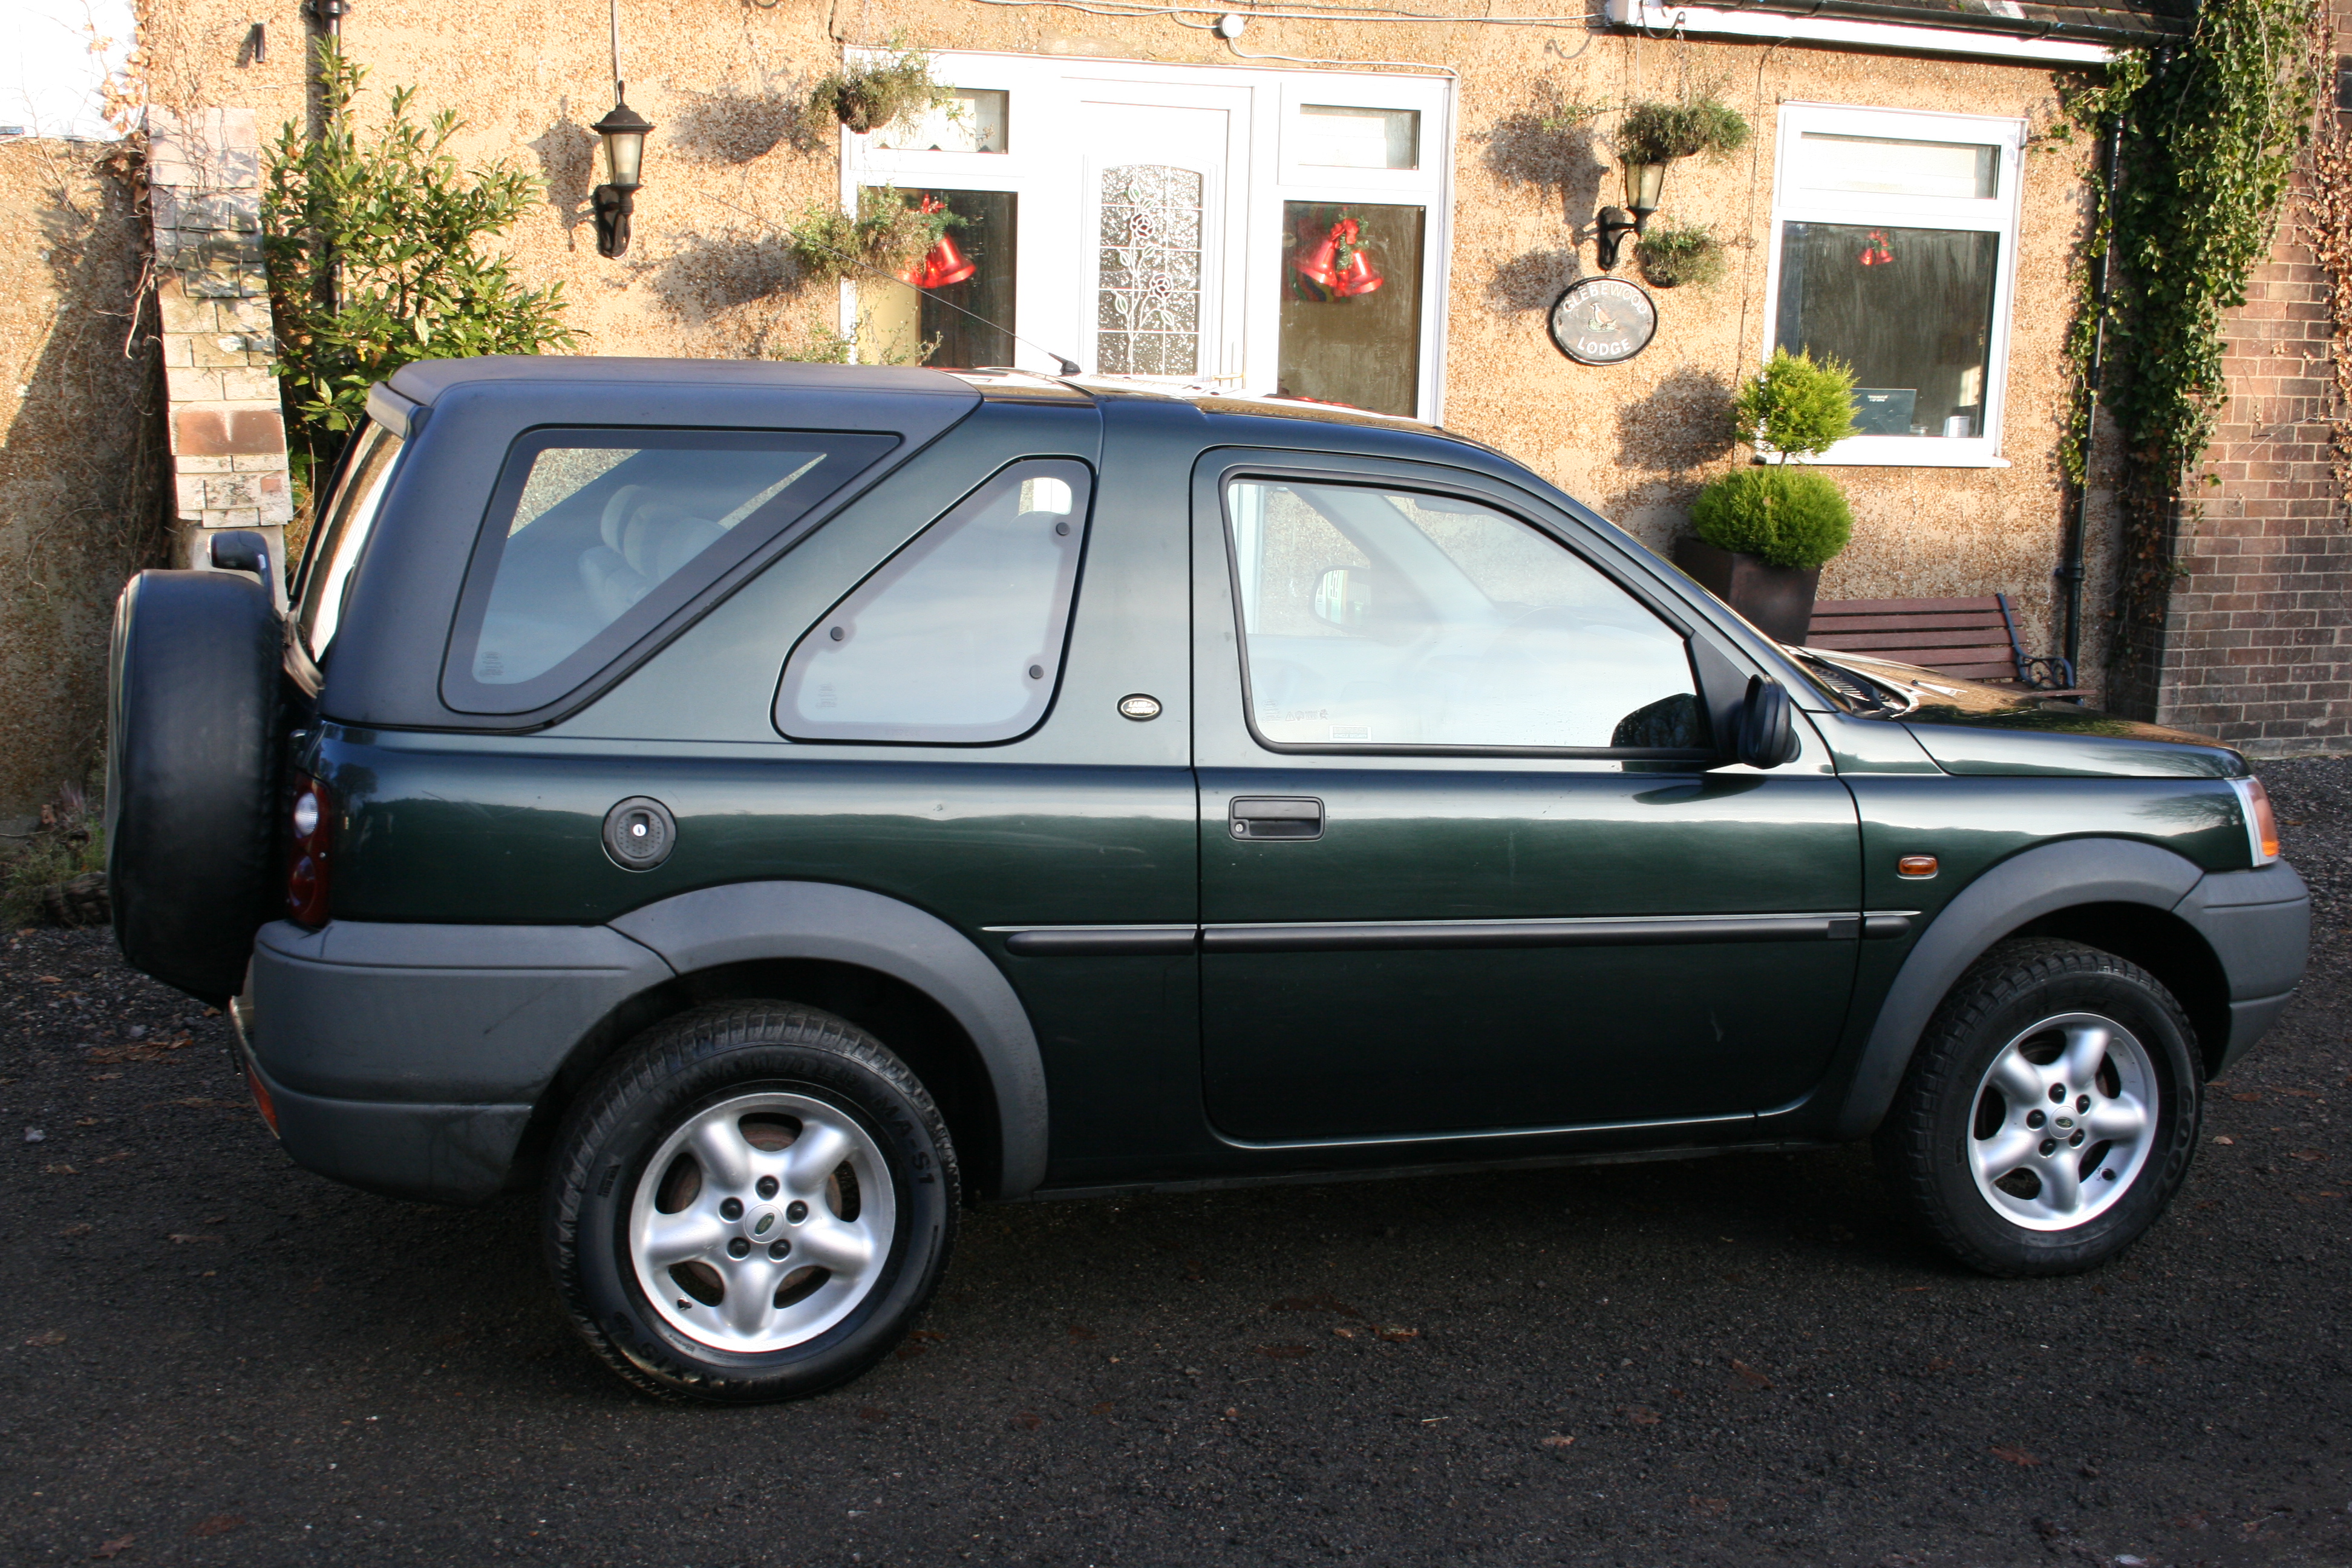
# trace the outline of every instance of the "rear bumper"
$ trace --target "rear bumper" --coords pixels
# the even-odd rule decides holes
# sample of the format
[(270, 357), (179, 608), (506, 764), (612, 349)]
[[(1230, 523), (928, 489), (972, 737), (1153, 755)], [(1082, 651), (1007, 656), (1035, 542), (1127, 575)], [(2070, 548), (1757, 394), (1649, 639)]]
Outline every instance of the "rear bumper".
[(2300, 984), (2307, 963), (2311, 908), (2307, 888), (2291, 866), (2282, 860), (2261, 869), (2208, 874), (2181, 900), (2175, 910), (2201, 934), (2220, 963), (2228, 982), (2229, 1012), (2228, 1037), (2211, 1070), (2216, 1077), (2226, 1070), (2274, 1024)]
[(532, 1112), (571, 1053), (627, 999), (673, 977), (658, 955), (606, 927), (487, 927), (334, 922), (316, 932), (280, 921), (264, 928), (257, 942), (248, 993), (236, 1011), (249, 1064), (270, 1096), (280, 1142), (298, 1164), (351, 1184), (397, 1196), (455, 1203), (482, 1202), (502, 1190)]

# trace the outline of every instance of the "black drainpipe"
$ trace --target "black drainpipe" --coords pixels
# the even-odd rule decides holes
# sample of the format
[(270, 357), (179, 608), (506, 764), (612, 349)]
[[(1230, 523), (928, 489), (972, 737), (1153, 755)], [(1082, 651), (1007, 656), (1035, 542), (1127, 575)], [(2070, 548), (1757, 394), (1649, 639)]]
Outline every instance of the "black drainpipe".
[[(2107, 244), (2102, 254), (2095, 290), (2095, 339), (2085, 379), (2090, 400), (2084, 441), (2084, 478), (2076, 487), (2076, 504), (2068, 525), (2062, 561), (2057, 575), (2065, 583), (2064, 655), (2074, 681), (2079, 682), (2085, 541), (2090, 503), (2090, 479), (2103, 375), (2105, 326), (2112, 268), (2114, 237), (2111, 226)], [(2104, 209), (2112, 226), (2120, 153), (2121, 116), (2111, 117), (2104, 151)]]

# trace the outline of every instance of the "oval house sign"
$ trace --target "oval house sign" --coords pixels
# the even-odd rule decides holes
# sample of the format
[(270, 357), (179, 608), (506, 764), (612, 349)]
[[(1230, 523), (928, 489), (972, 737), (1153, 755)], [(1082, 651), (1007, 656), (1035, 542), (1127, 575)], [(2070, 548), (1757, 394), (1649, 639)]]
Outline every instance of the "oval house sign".
[(1554, 303), (1548, 321), (1551, 337), (1561, 353), (1580, 363), (1605, 366), (1625, 363), (1644, 351), (1655, 334), (1658, 318), (1654, 301), (1645, 289), (1629, 280), (1606, 276), (1581, 279), (1566, 289)]

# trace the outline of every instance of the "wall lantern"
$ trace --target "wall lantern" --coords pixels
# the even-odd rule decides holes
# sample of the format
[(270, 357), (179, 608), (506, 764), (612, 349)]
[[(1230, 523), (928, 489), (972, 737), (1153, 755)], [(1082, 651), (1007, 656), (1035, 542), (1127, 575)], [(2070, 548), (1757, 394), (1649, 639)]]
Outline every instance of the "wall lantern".
[(1626, 162), (1622, 169), (1627, 198), (1632, 213), (1613, 205), (1601, 207), (1596, 220), (1598, 234), (1597, 258), (1603, 271), (1613, 269), (1618, 262), (1624, 235), (1645, 233), (1647, 221), (1660, 205), (1666, 164), (1663, 162), (1643, 163)]
[(592, 128), (604, 142), (608, 180), (591, 194), (600, 255), (609, 258), (622, 257), (628, 248), (635, 193), (639, 188), (645, 138), (656, 127), (626, 104), (620, 61), (617, 0), (611, 0), (611, 29), (616, 105)]

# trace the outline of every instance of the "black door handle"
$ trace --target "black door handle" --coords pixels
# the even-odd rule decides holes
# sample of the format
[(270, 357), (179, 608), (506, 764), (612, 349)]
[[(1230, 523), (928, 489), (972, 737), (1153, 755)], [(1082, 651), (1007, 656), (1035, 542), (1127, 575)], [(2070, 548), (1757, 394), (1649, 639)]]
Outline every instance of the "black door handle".
[(1229, 804), (1229, 826), (1233, 837), (1249, 839), (1318, 839), (1322, 836), (1324, 822), (1323, 802), (1312, 797), (1235, 797)]

